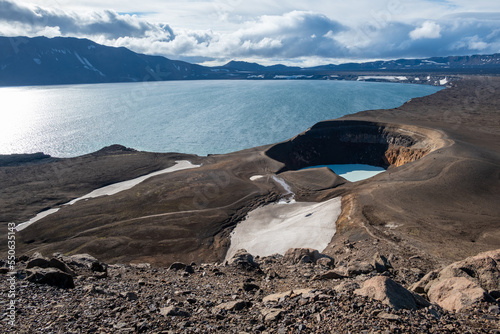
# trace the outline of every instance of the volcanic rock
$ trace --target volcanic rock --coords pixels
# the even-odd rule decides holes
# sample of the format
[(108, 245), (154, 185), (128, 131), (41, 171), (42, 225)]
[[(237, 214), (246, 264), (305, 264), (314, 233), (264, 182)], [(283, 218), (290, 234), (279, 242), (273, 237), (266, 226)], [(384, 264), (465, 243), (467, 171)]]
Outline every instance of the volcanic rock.
[(312, 280), (319, 280), (336, 279), (340, 279), (346, 277), (341, 274), (333, 270), (331, 270), (324, 273), (313, 276)]
[(228, 262), (228, 265), (235, 266), (245, 269), (256, 270), (254, 269), (259, 269), (259, 265), (254, 261), (254, 257), (244, 249), (240, 249), (242, 250), (238, 250)]
[(252, 304), (242, 300), (235, 300), (237, 301), (233, 301), (220, 304), (215, 307), (216, 311), (217, 310), (238, 311), (250, 306)]
[(422, 294), (426, 294), (429, 300), (448, 310), (459, 310), (481, 300), (493, 298), (486, 293), (500, 290), (500, 249), (486, 252), (455, 262), (441, 270), (435, 270), (430, 272), (419, 281), (412, 286), (411, 290)]
[(28, 269), (36, 267), (42, 268), (46, 268), (50, 267), (50, 263), (48, 259), (42, 257), (38, 257), (32, 259), (27, 262), (26, 267)]
[(464, 277), (453, 277), (451, 278), (441, 279), (436, 283), (432, 284), (428, 290), (427, 295), (430, 301), (437, 304), (444, 309), (451, 311), (458, 311), (473, 304), (485, 299), (486, 291), (483, 289), (476, 283)]
[(174, 306), (166, 306), (168, 307), (160, 308), (160, 314), (166, 316), (174, 316), (189, 317), (190, 315), (189, 313), (184, 310)]
[(274, 322), (280, 319), (283, 314), (284, 313), (282, 309), (272, 309), (274, 308), (268, 309), (267, 308), (262, 310), (261, 309), (261, 313), (264, 317), (264, 321), (267, 322)]
[(376, 276), (364, 282), (362, 288), (354, 291), (354, 293), (362, 296), (366, 296), (373, 299), (378, 300), (396, 310), (403, 309), (408, 309), (415, 310), (423, 306), (428, 306), (429, 304), (419, 296), (415, 295), (400, 285), (389, 278), (384, 276)]
[(179, 262), (175, 262), (171, 264), (169, 268), (171, 270), (182, 270), (186, 268), (187, 266), (186, 264)]
[(58, 269), (54, 268), (43, 268), (35, 267), (35, 268), (26, 269), (28, 274), (27, 280), (31, 282), (41, 284), (45, 284), (62, 288), (74, 288), (75, 286), (72, 276)]
[(390, 268), (392, 268), (392, 266), (386, 257), (381, 255), (377, 252), (378, 253), (374, 254), (373, 260), (372, 264), (376, 271), (380, 273), (384, 272)]
[(350, 263), (349, 263), (346, 270), (346, 275), (350, 277), (351, 277), (363, 274), (367, 274), (373, 271), (375, 267), (371, 264), (367, 262), (354, 261)]
[(51, 258), (49, 262), (49, 266), (60, 270), (71, 275), (71, 276), (75, 276), (75, 273), (67, 264), (60, 260), (56, 258)]

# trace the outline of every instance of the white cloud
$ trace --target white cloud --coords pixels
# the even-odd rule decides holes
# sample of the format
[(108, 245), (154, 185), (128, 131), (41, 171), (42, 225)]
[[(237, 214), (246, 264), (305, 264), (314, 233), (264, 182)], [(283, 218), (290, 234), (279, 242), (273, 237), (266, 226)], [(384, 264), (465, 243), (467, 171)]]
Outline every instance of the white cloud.
[(434, 22), (428, 21), (427, 21), (422, 24), (422, 26), (417, 28), (409, 33), (410, 38), (414, 40), (426, 38), (431, 39), (440, 38), (441, 36), (441, 29), (440, 25)]
[[(424, 0), (416, 0), (412, 2), (390, 1), (385, 3), (368, 0), (355, 0), (333, 5), (332, 1), (318, 0), (314, 11), (310, 11), (311, 4), (296, 0), (288, 1), (256, 0), (250, 3), (239, 0), (223, 0), (176, 2), (172, 0), (144, 0), (141, 8), (152, 13), (132, 14), (137, 2), (125, 0), (118, 5), (117, 11), (101, 9), (91, 10), (74, 10), (69, 0), (57, 0), (63, 4), (57, 9), (21, 4), (12, 0), (0, 0), (0, 34), (11, 36), (66, 36), (88, 38), (102, 44), (127, 47), (136, 52), (166, 56), (170, 58), (201, 62), (219, 63), (232, 59), (254, 61), (265, 64), (282, 63), (298, 66), (343, 61), (425, 57), (500, 52), (500, 10), (480, 13), (465, 10), (466, 5), (458, 2), (448, 11), (449, 2)], [(112, 5), (104, 1), (92, 0), (94, 5)], [(190, 23), (197, 17), (197, 23)], [(129, 14), (119, 13), (127, 10)], [(478, 5), (474, 9), (484, 8)]]
[(58, 27), (62, 35), (88, 36), (99, 35), (109, 38), (117, 38), (125, 36), (138, 37), (144, 37), (148, 34), (156, 33), (173, 34), (169, 26), (151, 23), (145, 20), (132, 15), (121, 15), (112, 10), (103, 10), (79, 13), (79, 12), (56, 10), (56, 9), (34, 6), (29, 6), (6, 0), (0, 0), (0, 22), (4, 25), (16, 25), (25, 29), (27, 34), (32, 35), (38, 31), (42, 31), (47, 27)]
[(481, 51), (486, 50), (489, 46), (489, 44), (481, 39), (476, 35), (471, 37), (466, 37), (454, 44), (454, 48), (457, 49), (461, 49), (465, 48), (470, 50)]
[(58, 26), (54, 27), (48, 27), (50, 26), (45, 27), (36, 33), (36, 35), (40, 35), (45, 36), (51, 38), (61, 36), (61, 32), (59, 27)]

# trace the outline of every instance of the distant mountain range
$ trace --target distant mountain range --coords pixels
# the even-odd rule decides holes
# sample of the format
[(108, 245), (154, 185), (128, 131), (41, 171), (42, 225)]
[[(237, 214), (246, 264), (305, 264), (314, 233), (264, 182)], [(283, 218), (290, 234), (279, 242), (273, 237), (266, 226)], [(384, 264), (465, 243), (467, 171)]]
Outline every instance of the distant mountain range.
[(125, 48), (116, 48), (101, 45), (87, 39), (58, 37), (54, 38), (38, 37), (33, 38), (21, 37), (0, 37), (0, 86), (37, 85), (95, 83), (214, 79), (326, 79), (338, 74), (345, 77), (347, 72), (360, 72), (373, 74), (402, 73), (500, 73), (500, 54), (486, 55), (439, 57), (424, 59), (406, 59), (320, 66), (308, 68), (292, 67), (283, 65), (263, 66), (258, 64), (239, 61), (232, 61), (221, 67), (207, 67), (169, 59), (164, 57), (139, 54)]

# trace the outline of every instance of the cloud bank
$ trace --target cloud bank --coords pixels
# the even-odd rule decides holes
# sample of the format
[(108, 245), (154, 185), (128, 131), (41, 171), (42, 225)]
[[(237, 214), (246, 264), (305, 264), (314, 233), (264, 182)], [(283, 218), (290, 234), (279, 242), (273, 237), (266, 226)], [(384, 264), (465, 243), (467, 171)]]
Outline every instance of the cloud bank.
[(0, 0), (0, 36), (66, 36), (88, 38), (105, 45), (126, 47), (141, 53), (160, 55), (175, 59), (182, 59), (198, 62), (208, 61), (223, 62), (232, 59), (254, 60), (263, 63), (281, 63), (304, 65), (355, 60), (408, 58), (500, 52), (500, 12), (479, 13), (467, 12), (429, 19), (396, 20), (395, 16), (386, 14), (372, 15), (366, 20), (347, 25), (344, 19), (312, 11), (295, 10), (277, 15), (262, 15), (252, 18), (244, 18), (233, 31), (196, 30), (172, 27), (166, 23), (149, 22), (145, 17), (118, 13), (112, 10), (98, 10), (86, 12), (66, 11), (22, 4), (7, 0)]

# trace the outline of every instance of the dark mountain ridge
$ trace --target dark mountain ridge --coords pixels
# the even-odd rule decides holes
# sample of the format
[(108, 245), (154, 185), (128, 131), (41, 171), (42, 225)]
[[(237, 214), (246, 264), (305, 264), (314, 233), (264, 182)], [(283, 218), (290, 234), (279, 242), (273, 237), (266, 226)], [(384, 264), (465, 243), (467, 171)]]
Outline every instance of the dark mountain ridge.
[(27, 38), (22, 37), (14, 38), (0, 37), (0, 85), (70, 84), (81, 83), (130, 82), (193, 79), (203, 67), (185, 62), (172, 60), (159, 56), (152, 56), (135, 53), (123, 47), (117, 48), (101, 45), (86, 39), (66, 38), (58, 37), (50, 39), (45, 37)]
[(334, 74), (339, 74), (338, 79), (356, 80), (358, 76), (351, 76), (349, 72), (354, 73), (361, 72), (381, 74), (394, 73), (467, 73), (496, 74), (500, 73), (500, 54), (463, 56), (437, 57), (425, 59), (405, 59), (359, 63), (334, 64), (307, 68), (291, 67), (280, 64), (269, 66), (241, 61), (232, 61), (220, 67), (207, 67), (176, 60), (172, 60), (161, 56), (153, 56), (136, 53), (124, 47), (117, 48), (101, 45), (89, 40), (65, 37), (48, 38), (44, 37), (29, 38), (25, 37), (0, 37), (0, 86), (72, 84), (126, 82), (215, 79), (329, 79)]

